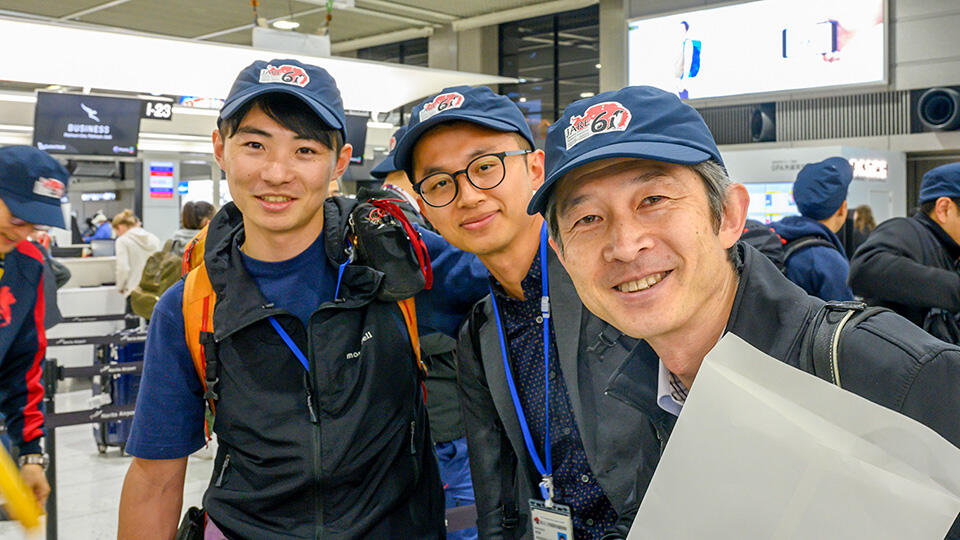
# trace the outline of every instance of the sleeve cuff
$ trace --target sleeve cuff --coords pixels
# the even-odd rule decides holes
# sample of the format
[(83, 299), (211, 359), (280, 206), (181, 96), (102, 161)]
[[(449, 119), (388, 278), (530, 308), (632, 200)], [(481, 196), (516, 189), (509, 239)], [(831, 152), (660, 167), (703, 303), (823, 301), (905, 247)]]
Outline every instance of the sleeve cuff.
[(30, 441), (19, 444), (19, 455), (36, 454), (42, 454), (41, 442), (41, 438), (39, 437)]

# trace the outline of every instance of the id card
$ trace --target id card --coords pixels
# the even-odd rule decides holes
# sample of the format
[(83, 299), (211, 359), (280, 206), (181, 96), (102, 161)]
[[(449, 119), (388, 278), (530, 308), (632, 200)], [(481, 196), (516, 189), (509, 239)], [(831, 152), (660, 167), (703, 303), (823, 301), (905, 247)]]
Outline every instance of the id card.
[(534, 540), (574, 540), (574, 535), (570, 507), (554, 503), (552, 507), (547, 507), (543, 501), (531, 499), (530, 504), (533, 535)]

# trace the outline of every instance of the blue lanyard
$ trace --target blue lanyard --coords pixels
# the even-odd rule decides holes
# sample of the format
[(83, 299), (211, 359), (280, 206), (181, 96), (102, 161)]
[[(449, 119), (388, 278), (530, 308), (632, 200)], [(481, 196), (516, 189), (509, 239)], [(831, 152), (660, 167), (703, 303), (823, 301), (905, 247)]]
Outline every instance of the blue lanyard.
[[(309, 362), (302, 351), (273, 316), (268, 317), (271, 324), (276, 331), (307, 372), (309, 372)], [(334, 300), (338, 297), (343, 274), (346, 267), (352, 260), (352, 252), (347, 261), (341, 264), (338, 269), (338, 275), (336, 287), (334, 295)], [(348, 246), (350, 245), (348, 240)]]
[(541, 310), (543, 334), (543, 348), (545, 391), (545, 421), (544, 458), (542, 462), (533, 441), (517, 391), (508, 356), (502, 323), (496, 300), (496, 296), (490, 287), (491, 300), (498, 331), (500, 348), (508, 387), (511, 395), (528, 452), (542, 478), (540, 485), (542, 497), (550, 506), (554, 493), (552, 475), (549, 403), (550, 405), (549, 380), (550, 339), (549, 323), (550, 311), (547, 260), (547, 231), (545, 223), (540, 231), (541, 302)]

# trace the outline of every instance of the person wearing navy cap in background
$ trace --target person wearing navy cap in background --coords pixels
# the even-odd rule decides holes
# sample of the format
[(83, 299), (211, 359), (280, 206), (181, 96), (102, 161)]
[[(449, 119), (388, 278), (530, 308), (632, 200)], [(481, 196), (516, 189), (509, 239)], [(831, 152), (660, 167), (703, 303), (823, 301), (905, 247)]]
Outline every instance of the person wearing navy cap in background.
[(880, 224), (857, 250), (852, 259), (849, 280), (854, 293), (864, 298), (868, 304), (889, 308), (945, 340), (956, 343), (958, 336), (956, 332), (948, 333), (937, 331), (938, 321), (956, 328), (955, 317), (960, 311), (960, 275), (958, 265), (960, 255), (960, 162), (934, 168), (923, 175), (919, 196), (919, 209), (910, 217), (890, 219)]
[[(426, 401), (432, 434), (445, 495), (447, 508), (474, 504), (475, 500), (470, 471), (466, 440), (457, 386), (457, 369), (456, 340), (442, 333), (435, 333), (421, 336), (420, 342), (427, 371), (426, 383), (427, 393)], [(398, 167), (394, 161), (396, 145), (406, 131), (406, 127), (401, 127), (392, 134), (389, 143), (387, 156), (369, 172), (372, 177), (383, 180), (381, 188), (384, 196), (399, 200), (398, 205), (413, 223), (420, 227), (435, 231), (433, 227), (420, 212), (416, 200), (416, 194), (405, 172)], [(457, 531), (448, 531), (447, 540), (469, 540), (478, 538), (476, 527)]]
[(452, 245), (477, 255), (490, 272), (490, 295), (477, 304), (460, 333), (458, 359), (460, 394), (477, 505), (479, 534), (483, 538), (532, 538), (542, 509), (530, 510), (550, 497), (555, 508), (570, 507), (566, 539), (623, 538), (638, 507), (629, 503), (641, 457), (635, 449), (656, 437), (637, 411), (601, 392), (602, 386), (637, 343), (584, 310), (564, 269), (547, 245), (542, 218), (526, 214), (527, 203), (544, 178), (544, 152), (536, 149), (527, 121), (513, 101), (486, 88), (452, 87), (414, 107), (407, 131), (397, 146), (394, 163), (411, 177), (422, 213)]
[(809, 294), (827, 301), (852, 301), (854, 297), (847, 283), (849, 264), (844, 248), (836, 234), (843, 226), (847, 217), (847, 192), (853, 176), (852, 167), (846, 159), (841, 157), (832, 157), (820, 162), (805, 165), (799, 173), (793, 187), (793, 196), (801, 215), (787, 217), (770, 225), (784, 240), (786, 276)]
[[(173, 538), (180, 515), (187, 456), (204, 445), (204, 398), (215, 401), (218, 450), (202, 513), (188, 513), (188, 520), (206, 539), (369, 538), (442, 539), (444, 531), (443, 494), (429, 433), (412, 340), (396, 302), (379, 299), (383, 274), (366, 264), (350, 263), (346, 249), (346, 224), (355, 200), (326, 197), (330, 182), (346, 170), (352, 148), (345, 142), (345, 116), (337, 84), (324, 69), (292, 60), (256, 61), (240, 73), (223, 106), (213, 138), (213, 152), (226, 177), (233, 198), (208, 223), (203, 260), (215, 297), (210, 341), (205, 343), (207, 394), (203, 392), (185, 337), (184, 302), (195, 302), (182, 280), (163, 293), (151, 317), (137, 406), (126, 451), (135, 456), (125, 478), (119, 512), (120, 539)], [(433, 288), (416, 295), (420, 329), (453, 333), (464, 313), (483, 290), (468, 295), (464, 283), (481, 282), (482, 268), (461, 254), (444, 252), (441, 238), (424, 236), (437, 276)], [(196, 268), (186, 278), (192, 284), (202, 275)], [(460, 317), (437, 317), (460, 310)], [(460, 295), (450, 295), (452, 283)]]
[[(551, 241), (586, 307), (630, 336), (641, 339), (643, 352), (627, 360), (605, 390), (644, 412), (662, 442), (667, 440), (704, 357), (725, 333), (733, 333), (771, 357), (808, 372), (830, 375), (812, 367), (825, 357), (810, 352), (826, 340), (813, 337), (819, 330), (838, 328), (821, 322), (820, 317), (850, 316), (839, 342), (838, 376), (843, 388), (926, 424), (955, 445), (960, 446), (960, 348), (938, 341), (901, 317), (886, 310), (869, 310), (863, 318), (855, 314), (863, 305), (839, 304), (827, 311), (824, 303), (791, 283), (765, 256), (739, 240), (750, 200), (745, 187), (729, 180), (713, 137), (697, 111), (671, 93), (639, 85), (601, 94), (570, 104), (546, 135), (547, 172), (545, 181), (529, 204), (530, 213), (543, 212), (551, 232)], [(655, 442), (635, 449), (645, 457), (643, 465), (655, 468), (663, 447)], [(639, 470), (638, 479), (650, 478), (651, 470)], [(744, 522), (743, 537), (751, 537), (750, 524)], [(642, 499), (646, 483), (637, 490)]]
[(54, 227), (65, 228), (60, 204), (69, 182), (69, 173), (61, 164), (43, 151), (27, 146), (0, 147), (0, 410), (3, 414), (7, 432), (16, 451), (24, 481), (33, 492), (42, 507), (45, 503), (50, 489), (44, 473), (48, 460), (41, 447), (41, 440), (44, 434), (42, 366), (46, 350), (43, 268), (43, 254), (26, 238), (37, 228)]

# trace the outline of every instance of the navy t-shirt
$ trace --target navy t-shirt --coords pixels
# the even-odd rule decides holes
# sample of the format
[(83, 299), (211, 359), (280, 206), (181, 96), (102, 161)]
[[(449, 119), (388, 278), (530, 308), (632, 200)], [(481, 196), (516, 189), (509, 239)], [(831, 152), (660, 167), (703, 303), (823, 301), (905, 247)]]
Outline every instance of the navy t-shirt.
[[(187, 456), (204, 445), (204, 407), (202, 386), (185, 342), (185, 330), (182, 312), (183, 284), (182, 279), (163, 294), (157, 304), (150, 322), (144, 360), (144, 367), (134, 419), (126, 449), (129, 454), (146, 459), (172, 459)], [(439, 331), (455, 337), (457, 328), (469, 308), (487, 293), (487, 271), (476, 257), (453, 248), (439, 236), (428, 231), (420, 231), (433, 262), (435, 287), (416, 295), (418, 322), (421, 334)], [(322, 234), (307, 250), (291, 259), (273, 263), (255, 260), (244, 255), (242, 262), (267, 300), (305, 321), (322, 303), (333, 299), (338, 270), (325, 257)]]

